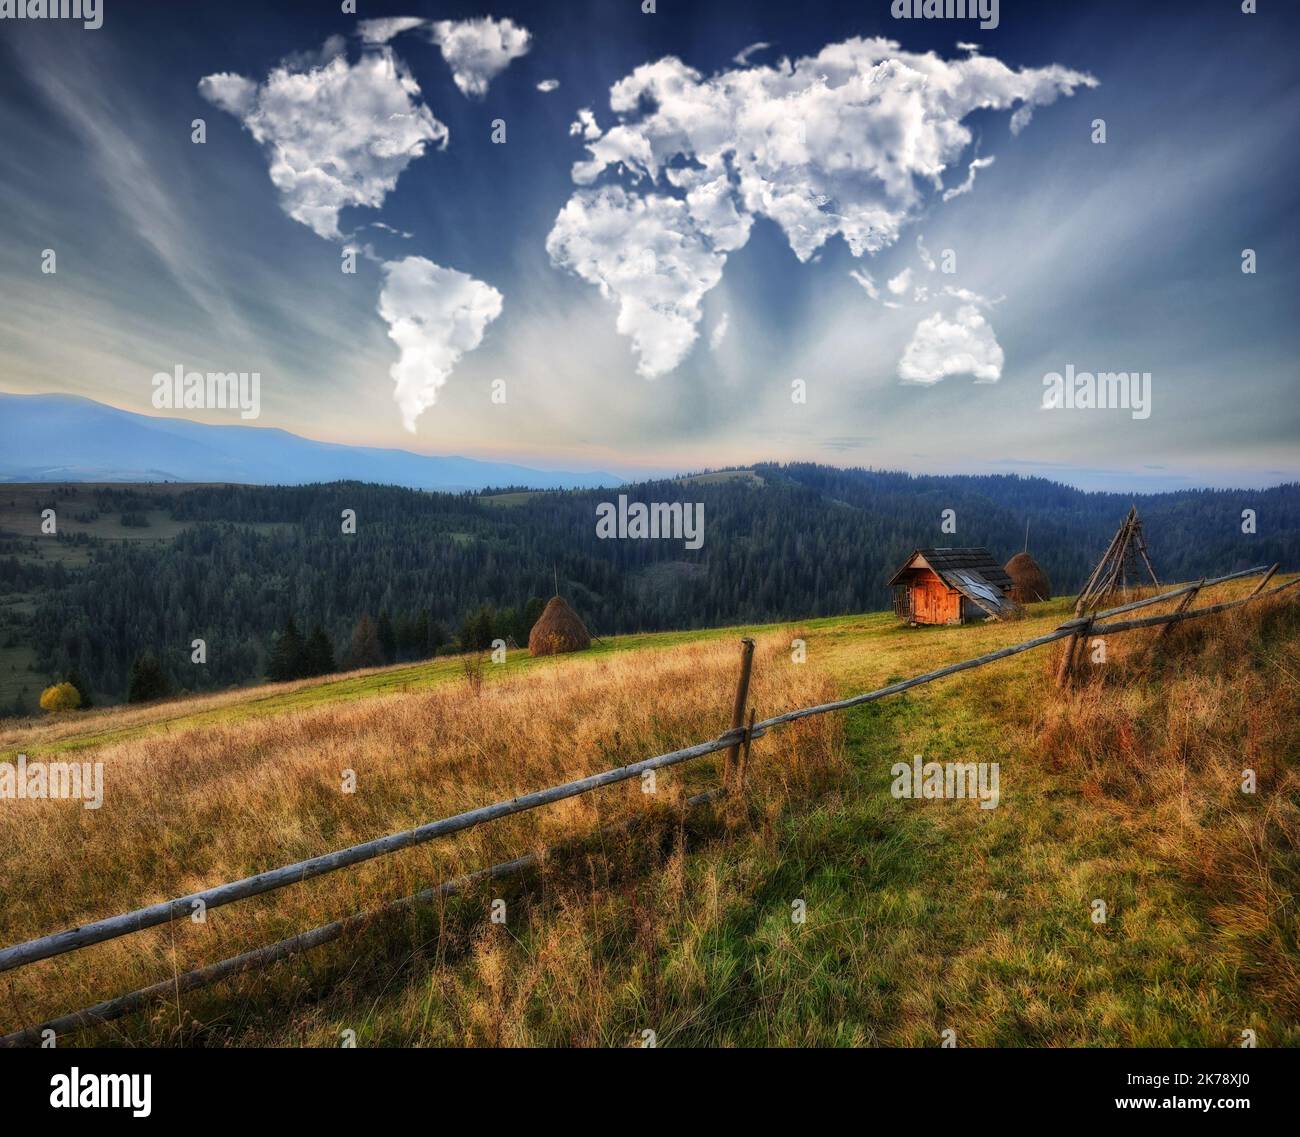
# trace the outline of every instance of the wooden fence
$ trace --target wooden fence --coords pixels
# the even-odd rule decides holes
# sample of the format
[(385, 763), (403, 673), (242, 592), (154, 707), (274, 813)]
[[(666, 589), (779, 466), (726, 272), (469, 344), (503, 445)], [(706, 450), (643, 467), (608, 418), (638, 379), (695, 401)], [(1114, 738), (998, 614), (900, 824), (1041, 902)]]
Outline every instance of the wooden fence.
[[(1263, 592), (1279, 566), (1262, 566), (1191, 584), (1066, 622), (1044, 635), (846, 699), (789, 711), (755, 723), (753, 710), (744, 722), (754, 645), (751, 639), (742, 640), (741, 668), (729, 730), (712, 740), (470, 811), (185, 896), (32, 940), (0, 950), (0, 973), (186, 917), (201, 906), (210, 909), (272, 891), (492, 821), (534, 809), (717, 752), (726, 751), (722, 787), (687, 800), (687, 807), (727, 796), (737, 798), (743, 785), (750, 744), (774, 728), (812, 716), (842, 711), (1063, 640), (1068, 640), (1057, 679), (1062, 684), (1069, 682), (1078, 646), (1091, 638), (1175, 623), (1229, 610), (1300, 585), (1300, 577)], [(383, 915), (462, 892), (479, 882), (511, 876), (537, 864), (541, 855), (531, 854), (466, 875), (343, 919), (0, 1038), (0, 1046), (39, 1044), (48, 1030), (56, 1034), (109, 1021), (131, 1013), (155, 1000), (199, 988), (321, 945), (361, 929)], [(1205, 588), (1264, 573), (1257, 587), (1246, 597), (1196, 609), (1189, 604)], [(1180, 597), (1184, 599), (1176, 611), (1116, 622), (1115, 617)]]

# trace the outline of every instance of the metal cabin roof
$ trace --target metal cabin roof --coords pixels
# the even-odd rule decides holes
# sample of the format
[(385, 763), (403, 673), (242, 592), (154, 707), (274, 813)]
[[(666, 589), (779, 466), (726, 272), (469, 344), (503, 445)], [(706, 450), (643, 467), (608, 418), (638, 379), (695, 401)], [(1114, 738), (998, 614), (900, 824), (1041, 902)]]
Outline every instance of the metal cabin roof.
[(961, 548), (931, 548), (914, 550), (890, 581), (890, 585), (898, 584), (919, 556), (947, 584), (981, 606), (1001, 612), (1015, 607), (1009, 596), (1012, 585), (1011, 578), (987, 549), (979, 547)]

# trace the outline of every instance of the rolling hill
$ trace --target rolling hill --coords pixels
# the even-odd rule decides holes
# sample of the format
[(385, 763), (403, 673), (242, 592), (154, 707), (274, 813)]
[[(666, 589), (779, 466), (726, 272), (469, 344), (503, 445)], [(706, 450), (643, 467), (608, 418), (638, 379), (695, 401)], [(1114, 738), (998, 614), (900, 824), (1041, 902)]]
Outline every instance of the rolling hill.
[[(1300, 607), (1292, 595), (1176, 630), (1153, 656), (1150, 631), (1116, 637), (1107, 658), (1068, 692), (1055, 689), (1051, 652), (1025, 654), (874, 704), (775, 730), (756, 741), (745, 803), (732, 824), (711, 804), (686, 810), (681, 798), (718, 785), (717, 756), (661, 772), (655, 794), (613, 787), (220, 909), (206, 922), (181, 920), (10, 973), (0, 1031), (15, 1029), (160, 980), (168, 997), (107, 1027), (60, 1035), (59, 1045), (335, 1046), (351, 1030), (359, 1046), (634, 1046), (756, 1046), (935, 1046), (952, 1030), (961, 1046), (1234, 1046), (1247, 1026), (1264, 1046), (1300, 1046), (1296, 914), (1287, 900), (1296, 870), (1300, 689), (1277, 678), (1300, 670)], [(1019, 624), (908, 630), (884, 612), (793, 624), (607, 640), (589, 654), (535, 660), (514, 652), (477, 682), (453, 659), (263, 689), (11, 724), (0, 730), (0, 756), (105, 763), (103, 808), (26, 800), (0, 809), (0, 841), (8, 851), (6, 944), (38, 936), (714, 736), (727, 724), (740, 634), (759, 638), (752, 697), (762, 715), (861, 691), (1046, 631), (1067, 615), (1068, 599), (1039, 605)], [(170, 977), (546, 845), (558, 849), (532, 872), (375, 920), (338, 942), (194, 992), (171, 993)], [(999, 763), (1002, 796), (989, 811), (970, 801), (903, 799), (890, 790), (894, 763), (928, 760)], [(1259, 774), (1256, 794), (1240, 792), (1243, 762)], [(788, 649), (795, 635), (807, 644), (807, 663), (795, 666)], [(355, 793), (338, 791), (342, 766), (356, 772)]]

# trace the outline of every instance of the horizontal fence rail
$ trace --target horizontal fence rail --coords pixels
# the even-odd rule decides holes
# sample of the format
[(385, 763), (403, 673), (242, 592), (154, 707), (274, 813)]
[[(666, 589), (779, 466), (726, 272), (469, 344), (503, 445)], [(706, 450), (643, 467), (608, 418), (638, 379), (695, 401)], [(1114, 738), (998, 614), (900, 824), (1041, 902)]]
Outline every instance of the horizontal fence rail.
[(737, 728), (713, 740), (464, 813), (236, 881), (0, 950), (0, 972), (115, 938), (190, 915), (200, 904), (210, 909), (281, 888), (480, 825), (493, 819), (520, 813), (633, 778), (646, 771), (659, 769), (723, 750), (744, 739), (746, 731)]
[[(474, 872), (356, 914), (175, 977), (30, 1028), (23, 1029), (0, 1038), (0, 1046), (8, 1047), (38, 1044), (47, 1030), (59, 1034), (82, 1028), (100, 1025), (133, 1013), (152, 1002), (205, 987), (244, 972), (254, 970), (362, 930), (380, 918), (439, 899), (455, 896), (485, 881), (508, 878), (533, 867), (557, 850), (549, 849), (542, 853), (532, 853)], [(690, 797), (684, 804), (687, 808), (713, 801), (723, 795), (719, 788)]]
[[(200, 904), (210, 909), (255, 896), (462, 831), (502, 817), (528, 811), (700, 757), (748, 744), (776, 727), (818, 715), (843, 711), (1065, 639), (1091, 638), (1220, 613), (1283, 592), (1300, 583), (1300, 578), (1261, 592), (1279, 566), (1253, 568), (1188, 585), (1065, 622), (1049, 633), (849, 698), (787, 712), (729, 730), (711, 740), (470, 811), (171, 900), (46, 936), (0, 950), (0, 973), (188, 916)], [(21, 1045), (39, 1041), (45, 1031), (59, 1032), (107, 1021), (133, 1012), (153, 999), (189, 991), (321, 945), (366, 926), (381, 915), (460, 892), (481, 881), (513, 875), (539, 862), (540, 855), (535, 853), (463, 876), (389, 903), (47, 1022), (0, 1037), (0, 1045)], [(1210, 606), (1109, 623), (1099, 622), (1213, 586), (1267, 573), (1250, 596)], [(727, 793), (726, 787), (689, 798), (687, 807), (713, 800)], [(747, 667), (742, 673), (741, 691), (747, 690)]]

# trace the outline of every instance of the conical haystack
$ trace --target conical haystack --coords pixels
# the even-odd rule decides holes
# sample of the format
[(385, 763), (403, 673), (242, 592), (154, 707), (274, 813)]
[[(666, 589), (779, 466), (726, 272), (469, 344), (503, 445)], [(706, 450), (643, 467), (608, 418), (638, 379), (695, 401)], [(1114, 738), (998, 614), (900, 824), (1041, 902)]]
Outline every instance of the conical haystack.
[(557, 594), (548, 603), (529, 634), (529, 651), (532, 656), (555, 654), (584, 650), (590, 646), (590, 636), (583, 622), (569, 604)]
[(1037, 562), (1026, 551), (1012, 557), (1005, 566), (1006, 573), (1010, 576), (1012, 583), (1010, 594), (1015, 602), (1022, 605), (1051, 599), (1052, 595), (1049, 579)]

